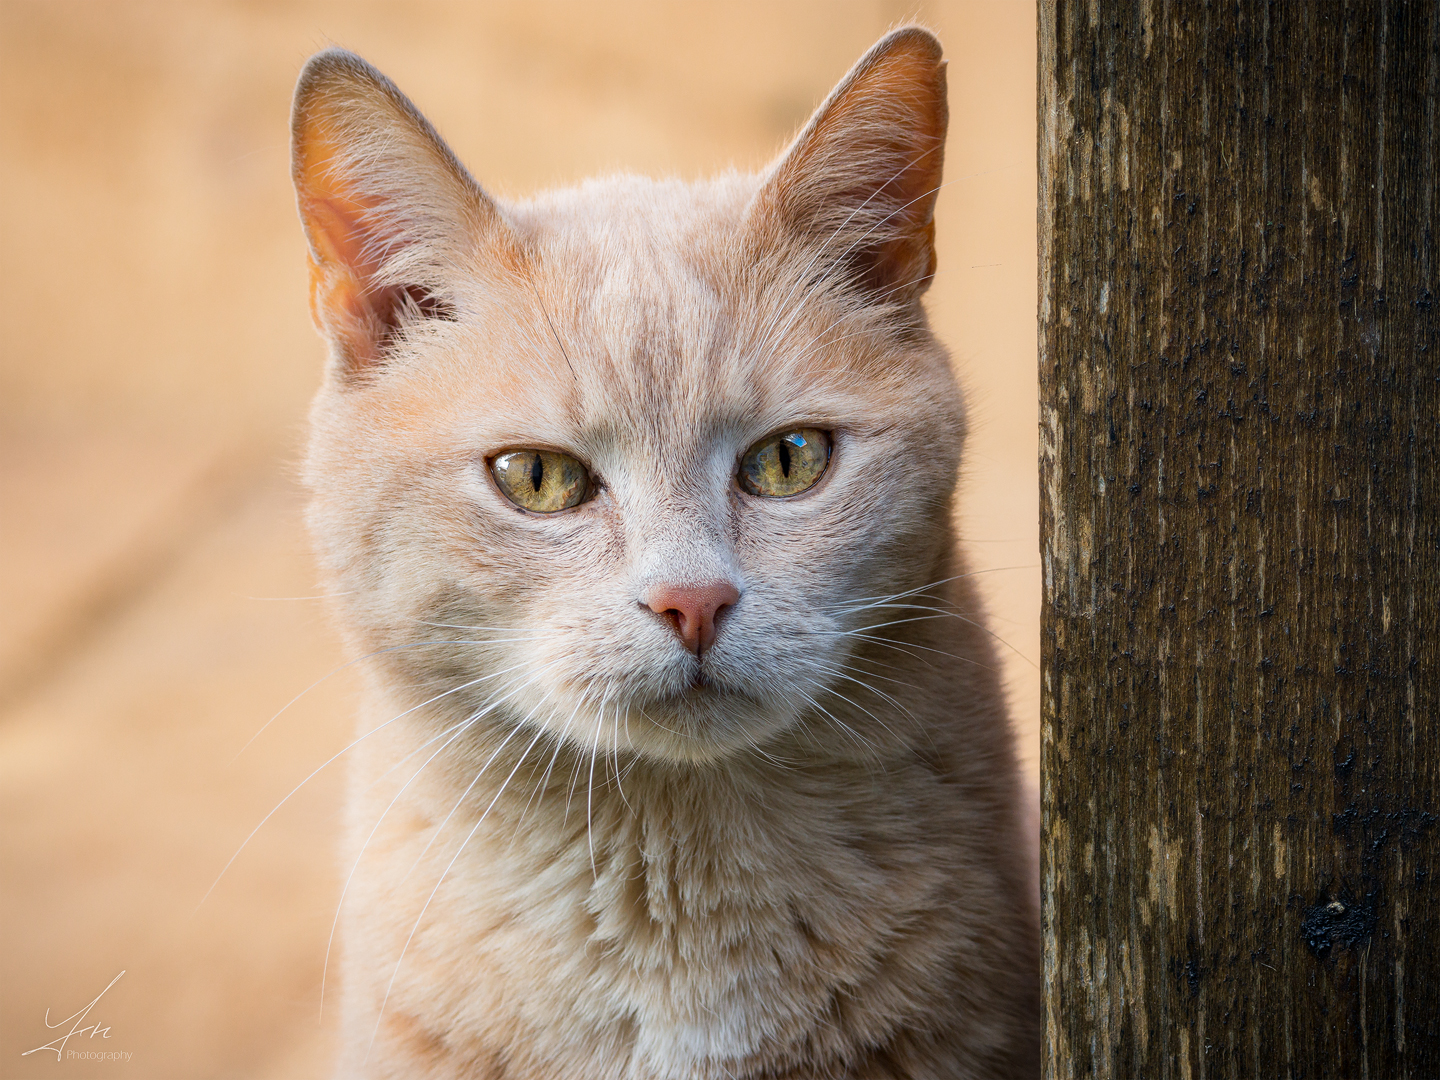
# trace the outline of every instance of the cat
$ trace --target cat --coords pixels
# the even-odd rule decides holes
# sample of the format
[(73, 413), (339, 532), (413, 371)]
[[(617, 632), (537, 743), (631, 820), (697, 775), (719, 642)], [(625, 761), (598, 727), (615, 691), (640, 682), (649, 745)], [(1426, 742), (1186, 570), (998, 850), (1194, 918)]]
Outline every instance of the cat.
[(293, 174), (310, 257), (311, 312), (329, 348), (305, 469), (309, 527), (346, 641), (368, 659), (348, 807), (347, 882), (341, 900), (343, 1077), (647, 1080), (1014, 1077), (1039, 1075), (1039, 965), (1034, 845), (990, 643), (950, 525), (965, 424), (958, 387), (920, 301), (935, 270), (934, 219), (948, 113), (941, 45), (926, 29), (893, 30), (858, 62), (769, 169), (693, 183), (616, 176), (504, 204), (482, 190), (408, 98), (364, 60), (337, 48), (314, 55), (299, 78), (293, 113)]

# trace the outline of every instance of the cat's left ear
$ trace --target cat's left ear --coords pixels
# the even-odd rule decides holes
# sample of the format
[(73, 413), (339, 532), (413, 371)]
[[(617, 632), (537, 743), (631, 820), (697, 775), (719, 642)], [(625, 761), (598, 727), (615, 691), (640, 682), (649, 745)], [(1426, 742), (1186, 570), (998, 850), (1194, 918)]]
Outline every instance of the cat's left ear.
[(904, 304), (919, 298), (935, 273), (934, 208), (941, 180), (948, 113), (945, 66), (939, 41), (925, 29), (909, 25), (890, 32), (871, 48), (834, 90), (771, 170), (752, 207), (751, 222), (762, 238), (778, 229), (784, 241), (799, 241), (819, 275), (840, 274), (874, 301)]
[(312, 57), (299, 77), (292, 113), (292, 170), (299, 211), (309, 244), (312, 316), (328, 342), (342, 382), (362, 379), (383, 363), (389, 347), (407, 327), (425, 318), (443, 317), (453, 309), (455, 286), (478, 253), (509, 255), (495, 262), (515, 264), (515, 239), (495, 206), (416, 107), (383, 74), (356, 55), (334, 47)]

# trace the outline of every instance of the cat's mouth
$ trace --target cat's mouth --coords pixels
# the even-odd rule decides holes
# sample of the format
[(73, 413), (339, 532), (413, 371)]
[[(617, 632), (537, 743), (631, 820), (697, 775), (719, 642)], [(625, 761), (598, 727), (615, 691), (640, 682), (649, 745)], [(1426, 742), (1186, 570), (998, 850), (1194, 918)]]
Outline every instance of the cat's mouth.
[(635, 673), (636, 679), (632, 686), (635, 699), (659, 706), (714, 700), (722, 696), (743, 695), (743, 690), (728, 677), (723, 663), (717, 663), (708, 653), (698, 657), (693, 654), (665, 665), (662, 669)]
[(729, 694), (734, 692), (718, 683), (699, 666), (695, 665), (688, 675), (687, 680), (670, 691), (656, 698), (654, 703), (662, 706), (690, 704), (695, 704)]
[(752, 701), (744, 688), (733, 684), (723, 671), (714, 670), (710, 665), (693, 660), (681, 670), (672, 670), (666, 679), (652, 681), (632, 697), (632, 707), (642, 708), (648, 711), (676, 712), (703, 724), (700, 718), (718, 709), (724, 710), (732, 705)]

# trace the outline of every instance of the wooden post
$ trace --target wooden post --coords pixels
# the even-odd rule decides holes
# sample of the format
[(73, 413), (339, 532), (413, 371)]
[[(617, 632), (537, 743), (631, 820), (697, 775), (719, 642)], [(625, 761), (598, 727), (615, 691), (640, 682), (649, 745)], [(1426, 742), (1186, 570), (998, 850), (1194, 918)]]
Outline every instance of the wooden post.
[(1440, 1078), (1440, 365), (1436, 232), (1440, 179), (1440, 4), (1141, 0), (1042, 0), (1040, 18), (1040, 339), (1043, 610), (1043, 867), (1048, 1077)]

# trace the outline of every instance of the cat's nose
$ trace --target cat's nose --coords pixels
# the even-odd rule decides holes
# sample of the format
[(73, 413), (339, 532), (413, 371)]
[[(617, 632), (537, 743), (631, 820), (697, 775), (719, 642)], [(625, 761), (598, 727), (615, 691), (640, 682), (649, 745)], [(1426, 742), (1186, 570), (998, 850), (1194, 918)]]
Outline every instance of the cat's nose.
[(658, 585), (650, 589), (642, 602), (654, 612), (670, 619), (686, 648), (698, 655), (711, 647), (716, 635), (716, 621), (719, 614), (726, 608), (734, 605), (740, 598), (739, 590), (728, 582), (717, 581), (699, 586)]

